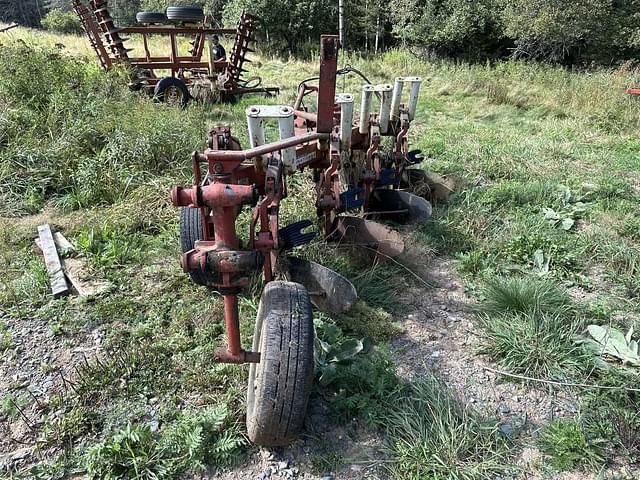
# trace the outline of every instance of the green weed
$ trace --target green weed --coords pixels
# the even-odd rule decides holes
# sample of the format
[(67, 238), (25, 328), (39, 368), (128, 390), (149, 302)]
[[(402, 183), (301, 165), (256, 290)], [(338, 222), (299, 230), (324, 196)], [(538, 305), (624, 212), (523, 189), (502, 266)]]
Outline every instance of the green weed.
[(459, 479), (494, 478), (506, 470), (506, 459), (509, 449), (506, 440), (499, 431), (497, 423), (481, 417), (459, 401), (442, 382), (430, 376), (417, 380), (400, 398), (392, 397), (395, 403), (387, 405), (377, 420), (387, 434), (388, 440), (388, 454), (393, 460), (388, 469), (393, 477), (414, 480), (429, 478), (454, 478)]
[(158, 434), (154, 434), (149, 425), (134, 425), (130, 424), (105, 440), (88, 448), (85, 458), (85, 467), (90, 478), (144, 478), (165, 479), (174, 478), (179, 474), (189, 470), (203, 472), (207, 465), (225, 465), (237, 458), (239, 447), (245, 443), (237, 428), (230, 420), (230, 413), (226, 405), (222, 404), (192, 412), (184, 412), (173, 422)]
[(15, 396), (10, 394), (6, 394), (2, 399), (0, 407), (2, 415), (6, 416), (13, 420), (19, 418), (20, 414), (20, 410), (24, 409), (29, 403), (27, 399), (21, 396)]
[(541, 314), (546, 313), (561, 316), (569, 312), (573, 307), (570, 297), (553, 283), (547, 280), (538, 279), (531, 277), (497, 277), (488, 281), (482, 293), (484, 298), (481, 307), (482, 311), (488, 315), (515, 314)]
[(575, 419), (560, 419), (547, 424), (542, 430), (539, 440), (540, 450), (550, 458), (550, 465), (559, 470), (571, 470), (581, 465), (600, 466), (605, 462), (606, 456), (600, 445), (588, 439), (580, 424)]
[(566, 314), (533, 312), (528, 313), (506, 314), (484, 314), (480, 318), (482, 344), (480, 351), (511, 372), (537, 378), (567, 378), (584, 370), (589, 363), (589, 357), (582, 349), (574, 343), (574, 336), (582, 330), (583, 326), (581, 320), (568, 318)]

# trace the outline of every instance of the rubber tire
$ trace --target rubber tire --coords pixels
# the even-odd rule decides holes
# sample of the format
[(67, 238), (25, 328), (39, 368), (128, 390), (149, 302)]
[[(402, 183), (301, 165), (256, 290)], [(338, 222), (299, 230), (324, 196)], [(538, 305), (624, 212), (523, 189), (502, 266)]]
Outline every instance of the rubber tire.
[[(180, 220), (179, 225), (181, 249), (183, 254), (194, 248), (195, 242), (204, 238), (204, 229), (202, 223), (201, 213), (199, 208), (184, 207), (180, 209)], [(189, 272), (190, 277), (193, 282), (199, 285), (206, 286), (214, 281), (213, 275), (200, 272)]]
[(166, 23), (167, 19), (166, 15), (162, 12), (138, 12), (136, 15), (136, 22), (146, 24), (153, 23)]
[(262, 295), (257, 316), (252, 349), (261, 353), (260, 363), (250, 365), (247, 404), (246, 424), (249, 438), (253, 443), (264, 446), (279, 446), (288, 445), (296, 439), (303, 426), (314, 373), (314, 331), (310, 300), (307, 290), (297, 282), (273, 281), (267, 284)]
[(165, 91), (170, 87), (176, 87), (182, 91), (182, 96), (180, 104), (180, 108), (183, 109), (187, 106), (190, 96), (189, 92), (185, 84), (180, 79), (173, 77), (164, 77), (157, 83), (154, 89), (154, 98), (161, 102), (165, 103)]
[(196, 6), (171, 6), (166, 8), (166, 17), (170, 20), (184, 22), (200, 22), (204, 20), (204, 13), (202, 7)]

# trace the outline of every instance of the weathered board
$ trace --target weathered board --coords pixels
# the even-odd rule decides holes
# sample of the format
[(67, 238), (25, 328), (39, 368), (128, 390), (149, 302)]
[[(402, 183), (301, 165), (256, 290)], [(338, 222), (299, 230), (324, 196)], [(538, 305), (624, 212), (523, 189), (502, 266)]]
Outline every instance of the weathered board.
[(64, 270), (67, 277), (77, 292), (81, 296), (95, 296), (110, 290), (112, 286), (109, 282), (93, 279), (88, 277), (86, 264), (84, 259), (80, 258), (66, 258), (63, 262)]
[(53, 235), (54, 241), (60, 254), (64, 256), (67, 254), (75, 251), (75, 247), (67, 240), (61, 232), (54, 232)]
[(48, 224), (38, 226), (38, 232), (41, 248), (44, 256), (46, 267), (49, 277), (51, 289), (55, 298), (69, 293), (69, 289), (66, 282), (60, 259), (58, 255), (56, 247), (51, 230)]

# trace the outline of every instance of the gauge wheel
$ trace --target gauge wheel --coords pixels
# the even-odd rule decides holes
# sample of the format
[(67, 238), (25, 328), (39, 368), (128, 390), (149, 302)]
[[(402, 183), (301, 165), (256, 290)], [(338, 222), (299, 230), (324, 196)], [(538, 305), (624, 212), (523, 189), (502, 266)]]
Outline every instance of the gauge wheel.
[(251, 441), (261, 446), (280, 446), (289, 444), (295, 440), (302, 429), (313, 378), (314, 366), (314, 331), (310, 299), (307, 290), (298, 283), (282, 281), (272, 281), (267, 284), (262, 295), (257, 316), (253, 341), (253, 351), (260, 351), (260, 362), (250, 366), (247, 400), (247, 415), (246, 420), (248, 435)]

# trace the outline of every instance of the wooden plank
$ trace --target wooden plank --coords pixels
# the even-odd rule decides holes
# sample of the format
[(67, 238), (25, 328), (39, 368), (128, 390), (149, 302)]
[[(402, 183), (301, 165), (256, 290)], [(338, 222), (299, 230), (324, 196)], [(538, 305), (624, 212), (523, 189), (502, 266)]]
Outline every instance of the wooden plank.
[(52, 291), (55, 298), (69, 293), (69, 291), (65, 278), (61, 263), (56, 248), (52, 233), (48, 224), (38, 226), (38, 232)]
[(112, 284), (108, 282), (89, 278), (87, 271), (85, 259), (81, 258), (67, 258), (63, 260), (64, 272), (76, 291), (81, 296), (94, 296), (108, 291), (112, 288)]
[[(58, 232), (53, 232), (53, 238), (54, 242), (60, 255), (66, 255), (72, 253), (76, 251), (75, 247), (64, 237), (62, 233)], [(42, 243), (39, 237), (35, 237), (35, 242), (37, 249), (36, 253), (43, 255)]]
[(59, 253), (64, 256), (70, 253), (75, 252), (75, 248), (72, 243), (67, 240), (61, 232), (53, 232), (53, 238)]

